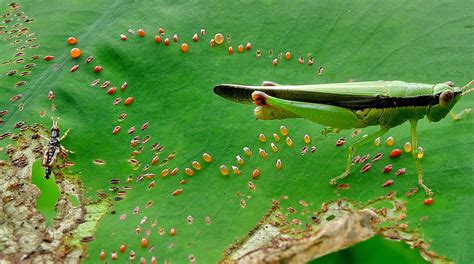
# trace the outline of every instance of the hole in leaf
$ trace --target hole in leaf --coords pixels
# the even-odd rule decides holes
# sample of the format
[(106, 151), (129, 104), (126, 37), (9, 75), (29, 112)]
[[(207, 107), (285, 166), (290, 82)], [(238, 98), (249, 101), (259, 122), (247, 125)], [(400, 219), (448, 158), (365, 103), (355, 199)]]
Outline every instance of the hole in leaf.
[[(41, 165), (39, 161), (35, 161), (33, 165), (32, 174), (32, 183), (39, 189), (41, 193), (36, 202), (36, 208), (46, 219), (46, 226), (49, 226), (51, 224), (51, 220), (55, 217), (57, 213), (55, 209), (55, 205), (59, 199), (60, 193), (59, 188), (55, 182), (55, 176), (53, 172), (50, 179), (44, 179), (45, 169)], [(76, 198), (77, 203), (79, 204), (77, 200)]]

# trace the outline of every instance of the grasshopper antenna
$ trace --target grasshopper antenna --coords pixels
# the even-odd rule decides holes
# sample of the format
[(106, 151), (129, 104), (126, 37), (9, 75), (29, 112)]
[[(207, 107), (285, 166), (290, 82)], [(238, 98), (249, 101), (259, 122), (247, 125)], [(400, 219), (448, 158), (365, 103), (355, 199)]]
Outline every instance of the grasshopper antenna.
[(52, 126), (53, 128), (57, 128), (58, 126), (58, 122), (60, 118), (59, 117), (55, 118), (57, 119), (55, 120), (54, 116), (51, 117), (53, 125)]
[(471, 81), (461, 88), (462, 93), (461, 96), (463, 96), (473, 91), (474, 91), (474, 87), (469, 89), (468, 89), (473, 83), (474, 85), (474, 80), (471, 80)]

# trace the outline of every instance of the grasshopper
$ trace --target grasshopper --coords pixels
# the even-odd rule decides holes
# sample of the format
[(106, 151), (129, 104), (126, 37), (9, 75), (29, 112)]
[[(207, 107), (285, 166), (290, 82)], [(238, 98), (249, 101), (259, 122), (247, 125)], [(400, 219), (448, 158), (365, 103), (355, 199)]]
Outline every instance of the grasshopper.
[(378, 125), (380, 126), (380, 130), (357, 141), (349, 147), (346, 168), (342, 174), (330, 180), (330, 184), (336, 185), (338, 181), (350, 175), (353, 155), (356, 150), (365, 144), (385, 134), (390, 128), (395, 127), (409, 121), (411, 125), (412, 154), (414, 158), (418, 175), (418, 183), (429, 197), (434, 193), (423, 183), (423, 172), (418, 158), (417, 131), (417, 122), (424, 117), (433, 122), (437, 122), (444, 118), (450, 113), (454, 119), (459, 119), (461, 114), (455, 115), (450, 111), (462, 96), (474, 90), (469, 88), (474, 82), (474, 80), (462, 87), (457, 87), (452, 81), (438, 84), (410, 83), (399, 81), (378, 81), (305, 85), (279, 85), (275, 83), (266, 81), (260, 86), (252, 86), (229, 84), (222, 84), (214, 87), (214, 92), (227, 99), (241, 103), (256, 102), (255, 114), (257, 119), (265, 120), (291, 118), (304, 118), (325, 126), (342, 129), (361, 128)]
[(67, 153), (74, 153), (66, 149), (59, 143), (68, 135), (69, 129), (65, 132), (63, 136), (60, 136), (60, 130), (58, 124), (58, 120), (55, 121), (52, 117), (53, 123), (51, 130), (51, 136), (52, 137), (48, 138), (42, 135), (41, 136), (47, 140), (48, 140), (48, 144), (45, 148), (43, 156), (42, 166), (45, 167), (45, 179), (49, 179), (53, 170), (53, 166), (55, 165), (58, 155), (60, 155), (65, 158), (67, 158)]

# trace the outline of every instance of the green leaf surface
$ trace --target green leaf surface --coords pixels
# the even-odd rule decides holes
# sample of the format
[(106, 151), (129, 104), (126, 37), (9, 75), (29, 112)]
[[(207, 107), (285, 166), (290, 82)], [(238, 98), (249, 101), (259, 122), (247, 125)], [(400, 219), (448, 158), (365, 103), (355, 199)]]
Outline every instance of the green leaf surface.
[[(88, 244), (88, 256), (84, 263), (97, 263), (102, 248), (108, 253), (118, 250), (123, 242), (136, 252), (138, 258), (156, 256), (159, 262), (184, 263), (192, 254), (201, 264), (219, 261), (225, 249), (253, 228), (271, 206), (272, 199), (280, 200), (282, 208), (293, 207), (301, 211), (300, 199), (306, 201), (311, 211), (318, 211), (323, 202), (343, 197), (364, 203), (393, 191), (407, 203), (406, 222), (411, 228), (418, 228), (435, 253), (459, 263), (474, 263), (471, 238), (474, 214), (470, 207), (474, 199), (471, 193), (473, 178), (473, 115), (465, 115), (459, 122), (446, 117), (437, 124), (422, 120), (419, 125), (419, 144), (426, 150), (422, 163), (426, 183), (435, 193), (432, 206), (423, 205), (424, 195), (421, 191), (408, 199), (404, 194), (417, 184), (416, 168), (411, 156), (406, 154), (392, 161), (388, 154), (394, 147), (401, 148), (410, 138), (408, 123), (395, 128), (386, 135), (395, 137), (395, 147), (365, 145), (358, 155), (385, 153), (381, 160), (373, 163), (370, 172), (360, 173), (360, 165), (354, 167), (353, 174), (345, 181), (351, 188), (343, 191), (332, 187), (327, 182), (344, 171), (347, 146), (363, 135), (376, 131), (375, 127), (365, 129), (354, 138), (349, 131), (322, 136), (323, 127), (302, 119), (271, 121), (257, 121), (253, 115), (254, 106), (232, 103), (214, 94), (212, 88), (218, 83), (233, 83), (259, 85), (264, 79), (283, 84), (300, 84), (382, 80), (401, 80), (411, 82), (436, 83), (451, 81), (461, 86), (473, 79), (474, 51), (473, 1), (442, 2), (410, 1), (264, 1), (257, 3), (249, 1), (86, 1), (21, 1), (21, 10), (35, 21), (27, 25), (41, 47), (25, 49), (25, 62), (0, 64), (0, 110), (9, 109), (0, 132), (11, 131), (16, 122), (39, 123), (51, 127), (50, 116), (60, 117), (61, 130), (72, 129), (62, 145), (75, 152), (69, 158), (77, 164), (70, 169), (80, 175), (87, 196), (95, 200), (97, 189), (109, 193), (109, 180), (117, 178), (133, 188), (123, 201), (115, 202), (98, 226), (94, 241)], [(150, 147), (155, 141), (164, 146), (159, 163), (172, 153), (176, 156), (163, 166), (151, 166), (147, 173), (155, 173), (155, 187), (148, 191), (149, 178), (135, 183), (145, 164), (150, 164), (153, 157)], [(132, 151), (130, 141), (135, 135), (151, 137), (143, 152), (135, 158), (142, 163), (137, 171), (127, 162)], [(23, 67), (32, 55), (55, 55), (52, 61), (36, 60), (29, 76), (5, 76), (8, 71)], [(19, 45), (5, 38), (7, 34), (0, 35), (0, 62), (11, 60)], [(271, 152), (270, 143), (281, 125), (285, 125), (294, 143), (290, 149), (282, 140), (275, 143), (280, 150), (276, 153)], [(68, 36), (75, 36), (83, 53), (78, 60), (70, 59), (69, 52), (72, 47), (65, 42)], [(232, 36), (231, 42), (211, 48), (208, 41), (218, 32)], [(110, 96), (99, 85), (106, 80), (118, 88), (127, 81), (127, 89)], [(317, 152), (300, 155), (304, 134), (310, 135)], [(171, 42), (168, 47), (153, 41), (159, 27), (164, 27)], [(380, 172), (390, 162), (396, 168), (407, 168), (407, 173), (398, 177)], [(239, 177), (232, 174), (231, 165), (236, 165), (236, 154), (246, 159)], [(454, 107), (457, 112), (472, 106), (474, 99), (471, 93)], [(277, 67), (272, 66), (273, 57), (290, 50), (294, 57), (290, 61), (280, 60)], [(203, 165), (192, 177), (182, 173), (195, 159)], [(312, 66), (298, 64), (297, 59), (309, 53), (316, 59)], [(134, 102), (128, 106), (111, 104), (117, 96), (123, 99), (134, 96)], [(176, 176), (159, 177), (163, 168), (180, 168)], [(239, 55), (237, 45), (252, 42), (252, 50)], [(145, 28), (145, 38), (126, 33), (128, 29)], [(203, 27), (207, 33), (195, 44), (190, 38)], [(47, 94), (54, 90), (56, 111), (52, 112)], [(231, 170), (230, 176), (222, 176), (218, 170), (223, 163)], [(140, 241), (150, 229), (148, 248), (141, 248)], [(200, 158), (203, 152), (211, 153), (213, 160), (209, 165)], [(178, 48), (183, 41), (189, 44), (189, 53), (183, 54)], [(344, 147), (336, 147), (335, 142), (343, 136), (348, 138)], [(262, 175), (254, 181), (250, 175), (258, 166)], [(268, 152), (268, 159), (263, 159), (257, 154), (260, 147)], [(0, 1), (1, 14), (8, 12), (7, 1)], [(20, 92), (24, 97), (13, 104), (9, 99)], [(283, 161), (283, 171), (274, 169), (277, 158)], [(390, 178), (394, 180), (393, 186), (383, 189), (382, 184)], [(267, 137), (267, 144), (256, 140), (261, 132)], [(112, 131), (117, 124), (122, 127), (119, 134), (113, 136)], [(248, 158), (243, 151), (246, 145), (254, 154)], [(246, 187), (250, 180), (257, 186), (255, 192)], [(104, 68), (99, 74), (92, 72), (96, 64)], [(89, 84), (98, 77), (102, 81), (94, 88)], [(95, 159), (105, 160), (104, 166), (93, 165)], [(79, 63), (79, 69), (72, 74), (68, 69)], [(15, 88), (15, 82), (26, 80), (26, 85)], [(184, 193), (173, 197), (172, 192), (181, 188)], [(92, 54), (94, 59), (89, 65), (83, 61)], [(118, 116), (127, 112), (127, 118), (119, 123)], [(226, 48), (234, 46), (234, 55), (228, 55)], [(171, 41), (174, 33), (179, 35), (178, 44)], [(128, 34), (128, 41), (120, 41), (120, 34)], [(127, 130), (134, 125), (137, 130), (129, 136)], [(319, 65), (325, 68), (321, 76), (316, 73)], [(139, 128), (147, 121), (150, 127), (143, 131)], [(128, 254), (120, 254), (119, 259), (128, 261)], [(170, 228), (175, 228), (176, 236), (168, 235)], [(262, 57), (257, 59), (254, 52), (262, 50)], [(246, 200), (246, 208), (241, 208), (240, 199)], [(127, 216), (125, 222), (118, 219), (124, 212)], [(125, 182), (130, 175), (135, 180), (129, 184)], [(149, 208), (144, 207), (150, 199), (154, 204)], [(132, 214), (135, 207), (141, 208), (137, 215)], [(140, 235), (135, 234), (137, 225), (141, 227)], [(194, 219), (191, 225), (187, 220), (189, 214)], [(18, 104), (24, 104), (24, 110), (18, 111)], [(295, 216), (303, 220), (306, 216), (299, 213)], [(369, 253), (382, 256), (385, 251)], [(46, 111), (46, 117), (40, 117), (40, 111)], [(182, 179), (189, 180), (185, 185), (179, 184)], [(164, 235), (158, 234), (161, 226), (165, 231)], [(274, 54), (272, 58), (267, 54), (271, 48)], [(139, 222), (146, 216), (145, 225)]]
[[(347, 263), (427, 263), (418, 257), (420, 256), (408, 247), (408, 246), (398, 242), (387, 241), (387, 240), (377, 236), (366, 241), (360, 243), (350, 248), (322, 257), (311, 262), (314, 264)], [(383, 254), (378, 254), (374, 252), (383, 251)]]

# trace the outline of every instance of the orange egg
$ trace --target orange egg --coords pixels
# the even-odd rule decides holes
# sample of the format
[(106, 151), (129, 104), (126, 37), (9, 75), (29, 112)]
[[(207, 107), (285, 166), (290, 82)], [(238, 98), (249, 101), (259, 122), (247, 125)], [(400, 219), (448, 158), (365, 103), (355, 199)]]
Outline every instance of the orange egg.
[(80, 49), (78, 48), (74, 48), (72, 49), (71, 49), (70, 53), (71, 57), (75, 59), (79, 57), (82, 53)]
[(119, 253), (124, 253), (126, 250), (126, 244), (125, 243), (121, 245), (119, 251), (121, 252)]
[(244, 48), (242, 44), (238, 45), (238, 51), (239, 53), (243, 53), (244, 52)]
[(138, 34), (140, 37), (144, 37), (145, 36), (145, 32), (144, 29), (140, 29), (138, 30)]
[(184, 171), (188, 176), (193, 176), (194, 175), (194, 171), (190, 168), (185, 168)]
[(201, 165), (198, 161), (193, 161), (192, 163), (192, 167), (196, 170), (201, 170), (202, 166)]
[(169, 171), (169, 169), (167, 168), (165, 169), (163, 169), (161, 173), (161, 177), (166, 177), (168, 175)]
[(216, 35), (215, 33), (214, 39), (216, 44), (220, 45), (221, 44), (224, 42), (224, 37), (221, 33), (217, 33)]
[(252, 178), (255, 179), (259, 177), (260, 176), (260, 172), (259, 168), (256, 168), (252, 173)]
[(283, 165), (282, 164), (282, 163), (280, 159), (279, 158), (276, 162), (276, 168), (279, 170), (281, 170)]
[(141, 245), (144, 249), (145, 248), (148, 246), (148, 242), (147, 238), (142, 238), (141, 241)]
[(221, 165), (220, 168), (220, 170), (221, 174), (225, 176), (229, 174), (229, 170), (228, 169), (225, 165)]
[(100, 260), (102, 260), (102, 261), (106, 259), (106, 254), (104, 250), (105, 249), (102, 249), (99, 255)]
[(179, 189), (175, 190), (172, 194), (173, 196), (177, 196), (181, 194), (183, 191), (183, 189)]
[(109, 94), (114, 94), (117, 90), (115, 86), (114, 86), (110, 88), (109, 88), (107, 92)]
[(124, 104), (126, 105), (130, 105), (133, 101), (133, 97), (129, 97), (125, 99)]
[(189, 47), (187, 43), (183, 43), (181, 46), (181, 50), (183, 53), (187, 53), (189, 49)]
[(252, 47), (250, 42), (249, 41), (246, 45), (246, 50), (249, 50), (247, 51), (251, 50)]
[(73, 45), (77, 44), (77, 39), (74, 37), (69, 37), (67, 41), (69, 43), (67, 44)]
[(202, 155), (202, 159), (206, 162), (208, 163), (212, 162), (212, 157), (211, 155), (207, 153), (203, 153)]
[(179, 172), (179, 168), (175, 168), (171, 171), (170, 175), (173, 176), (174, 176)]
[(171, 228), (169, 232), (170, 236), (175, 236), (176, 235), (176, 231), (175, 228)]

